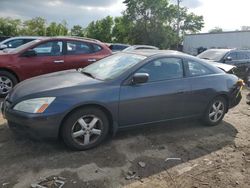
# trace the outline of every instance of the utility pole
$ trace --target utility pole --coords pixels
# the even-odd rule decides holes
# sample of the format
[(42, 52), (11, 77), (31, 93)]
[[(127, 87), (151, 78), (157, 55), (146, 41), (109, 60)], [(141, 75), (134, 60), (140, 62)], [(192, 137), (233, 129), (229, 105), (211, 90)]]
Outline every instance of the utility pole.
[(179, 46), (179, 42), (180, 30), (180, 2), (183, 0), (177, 0), (177, 38), (178, 36), (177, 48), (177, 50)]

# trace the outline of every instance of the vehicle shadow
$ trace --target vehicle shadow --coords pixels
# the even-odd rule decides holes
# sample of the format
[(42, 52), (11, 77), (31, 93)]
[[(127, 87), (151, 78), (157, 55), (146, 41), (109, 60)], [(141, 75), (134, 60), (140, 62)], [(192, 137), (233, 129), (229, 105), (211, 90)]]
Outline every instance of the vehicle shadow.
[[(117, 135), (116, 140), (123, 140), (143, 135), (141, 139), (135, 139), (136, 141), (127, 145), (128, 150), (132, 152), (142, 153), (142, 156), (138, 156), (132, 163), (130, 170), (136, 172), (141, 177), (147, 177), (160, 172), (161, 171), (168, 169), (174, 166), (206, 155), (221, 149), (226, 146), (230, 145), (234, 147), (234, 140), (238, 131), (234, 127), (234, 126), (224, 121), (218, 126), (211, 127), (204, 125), (198, 121), (179, 121), (162, 124), (159, 124), (153, 127), (136, 128), (136, 129), (122, 132)], [(138, 164), (139, 161), (143, 161), (148, 165), (144, 168), (141, 168)], [(168, 158), (180, 158), (180, 160), (174, 160), (164, 161)], [(145, 151), (149, 151), (150, 155), (144, 156), (143, 154)]]
[[(109, 168), (112, 174), (113, 169), (118, 168), (120, 173), (117, 177), (117, 182), (123, 182), (126, 175), (124, 169), (135, 171), (141, 177), (147, 177), (165, 170), (179, 164), (208, 154), (229, 145), (233, 145), (237, 131), (234, 126), (226, 122), (222, 122), (219, 126), (211, 127), (207, 127), (196, 121), (177, 121), (151, 126), (136, 128), (120, 132), (113, 138), (108, 140), (100, 146), (91, 150), (79, 152), (69, 151), (61, 142), (55, 141), (34, 141), (27, 138), (20, 137), (13, 135), (4, 122), (0, 127), (0, 168), (2, 169), (0, 173), (0, 182), (17, 180), (19, 175), (31, 171), (35, 173), (45, 169), (58, 169), (67, 168), (76, 169), (84, 165), (95, 163), (100, 168)], [(174, 157), (182, 160), (165, 162), (164, 159)], [(146, 168), (141, 168), (138, 164), (139, 160), (145, 162)], [(96, 183), (93, 180), (93, 185)]]

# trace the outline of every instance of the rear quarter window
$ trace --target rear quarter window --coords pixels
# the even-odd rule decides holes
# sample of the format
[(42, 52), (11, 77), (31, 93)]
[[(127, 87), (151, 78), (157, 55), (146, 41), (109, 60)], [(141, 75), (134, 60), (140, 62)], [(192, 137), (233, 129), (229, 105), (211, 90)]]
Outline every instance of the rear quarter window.
[(89, 54), (98, 52), (102, 50), (102, 47), (99, 45), (92, 43), (85, 42), (81, 41), (67, 41), (67, 54), (70, 55), (78, 55)]
[(98, 52), (102, 50), (102, 47), (96, 44), (92, 44), (93, 48), (94, 53), (95, 52)]
[(213, 71), (208, 68), (204, 65), (198, 62), (191, 60), (187, 60), (186, 63), (188, 75), (189, 76), (193, 77), (198, 76), (213, 74)]

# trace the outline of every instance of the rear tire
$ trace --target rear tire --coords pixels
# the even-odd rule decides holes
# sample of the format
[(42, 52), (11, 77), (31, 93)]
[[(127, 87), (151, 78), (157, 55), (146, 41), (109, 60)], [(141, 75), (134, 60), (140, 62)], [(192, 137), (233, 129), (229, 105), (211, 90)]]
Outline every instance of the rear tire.
[(210, 102), (207, 108), (203, 118), (204, 123), (209, 126), (214, 126), (219, 124), (222, 120), (223, 119), (226, 112), (227, 107), (227, 103), (225, 99), (226, 98), (220, 97), (216, 97)]
[(17, 78), (11, 73), (7, 71), (0, 71), (0, 96), (1, 98), (6, 96), (11, 90), (18, 82)]
[(97, 146), (107, 137), (109, 129), (109, 122), (107, 117), (105, 113), (101, 110), (97, 108), (89, 107), (85, 108), (82, 108), (72, 113), (63, 123), (61, 131), (61, 136), (65, 144), (70, 148), (74, 150), (85, 150), (93, 148)]

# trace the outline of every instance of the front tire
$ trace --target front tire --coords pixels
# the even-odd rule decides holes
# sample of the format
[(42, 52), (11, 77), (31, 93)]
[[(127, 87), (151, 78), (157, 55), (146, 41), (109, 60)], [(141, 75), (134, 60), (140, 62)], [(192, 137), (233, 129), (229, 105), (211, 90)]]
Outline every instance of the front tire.
[(226, 100), (222, 97), (217, 97), (213, 99), (209, 104), (204, 115), (204, 121), (206, 125), (210, 126), (214, 126), (219, 124), (222, 120), (223, 119), (226, 112), (227, 106), (226, 107), (227, 103)]
[(7, 71), (0, 71), (0, 97), (5, 97), (18, 82), (15, 76), (11, 73)]
[(107, 137), (109, 129), (109, 122), (107, 117), (105, 113), (101, 110), (97, 108), (89, 107), (91, 108), (82, 108), (72, 113), (63, 123), (61, 131), (61, 135), (64, 142), (68, 147), (74, 150), (85, 150), (93, 148), (97, 146)]

